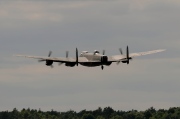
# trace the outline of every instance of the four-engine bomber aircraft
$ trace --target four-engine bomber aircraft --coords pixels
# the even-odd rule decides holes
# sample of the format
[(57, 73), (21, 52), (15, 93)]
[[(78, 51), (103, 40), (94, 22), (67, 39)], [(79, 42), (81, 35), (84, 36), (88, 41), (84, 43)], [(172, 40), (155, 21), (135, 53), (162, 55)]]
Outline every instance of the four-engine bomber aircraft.
[(148, 55), (148, 54), (152, 54), (160, 52), (165, 51), (165, 49), (154, 50), (145, 52), (134, 53), (130, 53), (129, 55), (129, 49), (127, 45), (126, 54), (127, 55), (123, 55), (122, 49), (121, 48), (119, 49), (120, 53), (120, 55), (108, 56), (105, 55), (105, 49), (101, 55), (99, 51), (95, 50), (94, 53), (88, 53), (88, 51), (82, 51), (82, 52), (79, 57), (78, 54), (78, 50), (76, 47), (76, 58), (72, 58), (68, 57), (68, 51), (66, 51), (66, 57), (50, 57), (52, 53), (50, 50), (48, 57), (34, 56), (21, 55), (17, 55), (15, 56), (24, 57), (38, 59), (39, 62), (45, 61), (47, 66), (49, 66), (53, 67), (53, 62), (59, 62), (59, 64), (65, 63), (64, 64), (66, 65), (64, 66), (73, 67), (76, 65), (80, 64), (84, 66), (90, 67), (101, 66), (101, 67), (103, 71), (104, 66), (102, 65), (110, 66), (112, 62), (116, 62), (118, 65), (120, 62), (129, 64), (129, 60), (137, 56)]

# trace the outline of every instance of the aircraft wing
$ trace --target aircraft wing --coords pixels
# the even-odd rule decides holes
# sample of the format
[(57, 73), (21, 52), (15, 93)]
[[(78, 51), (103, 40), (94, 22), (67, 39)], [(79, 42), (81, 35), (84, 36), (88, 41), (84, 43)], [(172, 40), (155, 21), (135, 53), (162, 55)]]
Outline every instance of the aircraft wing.
[[(45, 61), (48, 60), (50, 60), (54, 62), (61, 62), (63, 63), (72, 62), (70, 63), (74, 62), (75, 63), (76, 62), (76, 58), (72, 58), (68, 57), (70, 58), (60, 57), (50, 57), (36, 56), (21, 55), (16, 55), (14, 56), (20, 57), (31, 58)], [(90, 61), (85, 57), (78, 57), (78, 61), (79, 63), (94, 62), (100, 62), (98, 61)]]
[(145, 52), (133, 53), (129, 54), (129, 56), (133, 58), (134, 57), (146, 55), (152, 54), (165, 51), (165, 49), (161, 49), (157, 50), (154, 50)]
[[(20, 55), (16, 55), (14, 56), (29, 58), (38, 59), (39, 61), (43, 61), (50, 60), (54, 62), (70, 63), (70, 62), (72, 63), (76, 63), (76, 58), (72, 58), (68, 57), (70, 58), (60, 57), (50, 57), (36, 56)], [(141, 56), (145, 55), (152, 54), (160, 52), (165, 51), (165, 49), (158, 49), (160, 50), (155, 50), (144, 52), (134, 53), (130, 53), (129, 56), (131, 58), (138, 57), (136, 56)], [(108, 57), (108, 62), (118, 62), (127, 61), (127, 59), (126, 55), (116, 55)], [(78, 63), (95, 62), (101, 62), (98, 60), (89, 60), (85, 57), (78, 57)]]
[[(133, 58), (139, 56), (147, 55), (156, 53), (165, 51), (165, 49), (161, 49), (157, 50), (154, 50), (145, 52), (131, 53), (129, 55), (130, 58)], [(113, 55), (115, 56), (108, 57), (108, 61), (115, 62), (117, 62), (126, 61), (127, 59), (126, 55)]]

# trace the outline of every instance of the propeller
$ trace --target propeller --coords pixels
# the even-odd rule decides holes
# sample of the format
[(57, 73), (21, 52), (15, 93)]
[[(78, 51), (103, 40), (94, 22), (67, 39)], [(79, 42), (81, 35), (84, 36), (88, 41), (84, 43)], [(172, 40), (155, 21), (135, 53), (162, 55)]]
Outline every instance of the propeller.
[[(70, 51), (66, 51), (66, 58), (68, 58), (69, 52)], [(59, 66), (63, 64), (63, 62), (59, 62)]]
[[(101, 67), (102, 71), (104, 68), (103, 64), (102, 61), (103, 63), (103, 58), (101, 56), (101, 64), (102, 62)], [(105, 55), (105, 50), (104, 51), (103, 49), (102, 54)]]
[[(129, 47), (127, 45), (126, 52), (126, 59), (127, 59), (126, 63), (129, 64), (129, 60), (133, 58), (129, 57)], [(121, 54), (122, 56), (123, 54), (123, 52), (121, 48), (119, 48), (119, 50)], [(116, 64), (118, 65), (120, 62), (119, 60)]]
[(105, 50), (103, 50), (103, 55), (105, 55)]
[(119, 48), (119, 50), (121, 54), (122, 56), (123, 54), (123, 52), (121, 48)]
[(66, 51), (66, 58), (68, 58), (69, 51)]
[(129, 50), (128, 45), (126, 51), (127, 60), (127, 64), (129, 64), (129, 58), (130, 60), (129, 54)]
[(59, 66), (63, 64), (62, 62), (59, 62)]
[[(51, 60), (39, 59), (38, 62), (42, 62), (46, 61), (46, 65), (51, 66), (49, 67), (53, 68), (53, 65), (49, 65), (48, 62)], [(49, 51), (48, 56), (49, 58), (51, 56), (52, 52), (53, 51)]]
[(102, 71), (104, 68), (104, 66), (102, 64), (101, 67)]
[(50, 57), (52, 53), (52, 51), (49, 51), (48, 57)]
[[(69, 51), (66, 51), (66, 57), (67, 59), (69, 55)], [(63, 62), (59, 62), (59, 66), (63, 64)]]
[(76, 47), (76, 64), (78, 67), (78, 49)]
[[(119, 48), (119, 51), (122, 56), (123, 54), (122, 48)], [(115, 64), (119, 65), (120, 61), (119, 61)]]
[(119, 61), (115, 63), (117, 64), (118, 66), (120, 62), (121, 61)]
[[(103, 70), (104, 69), (103, 62), (103, 56), (101, 58), (101, 69)], [(105, 54), (105, 50), (103, 50), (103, 55)]]
[(52, 68), (54, 68), (54, 66), (52, 65), (49, 66)]
[[(40, 62), (47, 61), (45, 59), (39, 59), (38, 62)], [(50, 57), (52, 53), (52, 51), (49, 51), (48, 57)]]
[(37, 61), (40, 62), (46, 61), (47, 60), (41, 59)]

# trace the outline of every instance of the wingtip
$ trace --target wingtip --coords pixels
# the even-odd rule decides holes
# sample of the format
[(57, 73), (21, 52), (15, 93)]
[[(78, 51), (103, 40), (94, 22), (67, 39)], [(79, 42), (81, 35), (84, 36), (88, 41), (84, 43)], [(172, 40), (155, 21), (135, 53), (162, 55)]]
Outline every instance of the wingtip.
[(17, 57), (21, 55), (13, 54), (12, 56)]
[(160, 49), (161, 53), (163, 51), (166, 51), (166, 49)]
[(19, 57), (27, 57), (24, 55), (14, 55), (12, 56)]

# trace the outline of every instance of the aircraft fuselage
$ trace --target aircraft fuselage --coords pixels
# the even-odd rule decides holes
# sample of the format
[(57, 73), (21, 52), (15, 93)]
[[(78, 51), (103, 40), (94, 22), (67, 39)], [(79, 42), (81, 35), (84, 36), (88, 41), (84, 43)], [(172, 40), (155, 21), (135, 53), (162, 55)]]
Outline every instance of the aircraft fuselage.
[[(80, 63), (78, 63), (84, 66), (91, 67), (99, 66), (104, 65), (110, 66), (109, 65), (113, 62), (108, 62), (108, 57), (105, 55), (104, 55), (97, 53), (84, 53), (79, 56), (81, 57), (86, 57), (89, 61), (93, 61), (92, 62)], [(96, 62), (97, 61), (99, 62)]]

